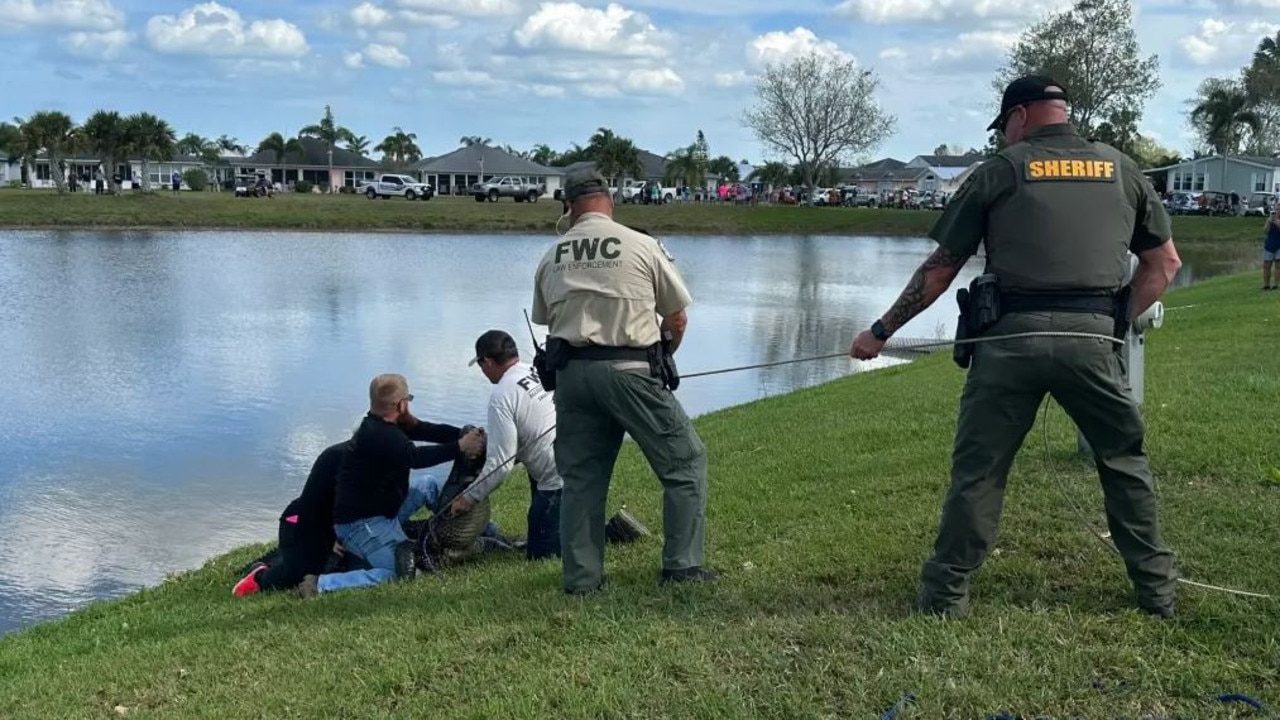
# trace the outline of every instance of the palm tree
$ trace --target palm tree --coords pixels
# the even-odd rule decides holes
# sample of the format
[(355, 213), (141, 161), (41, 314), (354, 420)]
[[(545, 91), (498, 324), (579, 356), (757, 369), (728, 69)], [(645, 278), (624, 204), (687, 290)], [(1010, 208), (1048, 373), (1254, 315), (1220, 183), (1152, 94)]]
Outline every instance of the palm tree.
[(209, 141), (195, 133), (187, 133), (184, 137), (177, 142), (174, 149), (180, 154), (192, 156), (200, 156), (203, 152)]
[(548, 144), (538, 144), (529, 151), (528, 156), (531, 161), (544, 166), (550, 166), (556, 159), (556, 153)]
[(71, 117), (61, 111), (42, 111), (34, 114), (23, 124), (24, 133), (33, 147), (43, 149), (48, 156), (51, 176), (59, 193), (65, 192), (64, 157), (66, 153), (73, 152), (78, 143), (78, 139), (75, 124)]
[(419, 161), (422, 156), (421, 151), (416, 142), (416, 133), (405, 133), (400, 126), (395, 126), (392, 134), (387, 136), (379, 145), (375, 147), (373, 151), (383, 153), (384, 160), (390, 160), (394, 165), (399, 166), (407, 165)]
[(768, 187), (777, 187), (786, 185), (792, 169), (785, 163), (777, 161), (771, 161), (764, 164), (752, 172), (748, 178), (748, 180), (764, 183)]
[(20, 162), (23, 181), (31, 187), (35, 172), (35, 163), (39, 149), (32, 132), (33, 128), (24, 119), (15, 116), (13, 120), (11, 145), (6, 148)]
[(708, 164), (708, 173), (719, 180), (723, 180), (731, 182), (739, 182), (740, 176), (738, 165), (727, 156), (722, 155), (712, 160)]
[(141, 158), (142, 162), (143, 192), (150, 192), (150, 180), (149, 165), (151, 161), (166, 161), (172, 159), (178, 142), (174, 131), (167, 122), (150, 113), (143, 112), (128, 116), (125, 120), (127, 143), (129, 149)]
[(623, 177), (629, 176), (638, 180), (644, 173), (638, 150), (630, 139), (615, 135), (611, 129), (602, 127), (591, 137), (587, 149), (601, 174), (614, 179), (616, 187), (620, 186)]
[(1215, 87), (1196, 105), (1191, 114), (1191, 119), (1202, 131), (1205, 140), (1220, 156), (1237, 152), (1240, 144), (1242, 131), (1247, 129), (1256, 135), (1261, 130), (1262, 120), (1256, 110), (1249, 94), (1243, 87)]
[(370, 143), (369, 139), (365, 136), (354, 136), (348, 139), (345, 143), (346, 149), (362, 157), (366, 156), (368, 152)]
[(129, 142), (127, 120), (117, 112), (98, 110), (86, 120), (81, 129), (81, 135), (86, 149), (102, 162), (104, 174), (112, 192), (118, 192), (119, 188), (115, 182), (116, 169), (118, 164), (127, 150)]
[(686, 185), (702, 189), (705, 185), (705, 173), (698, 160), (696, 143), (670, 152), (666, 157), (667, 163), (663, 181), (665, 185), (672, 185), (682, 182)]
[(249, 147), (239, 142), (238, 139), (223, 134), (215, 141), (221, 152), (231, 154), (246, 155), (249, 151)]
[(473, 145), (490, 145), (493, 139), (479, 136), (464, 136), (460, 138), (459, 143), (465, 147), (469, 147)]
[(333, 192), (332, 173), (332, 152), (336, 144), (340, 141), (349, 141), (354, 137), (354, 133), (345, 127), (339, 126), (335, 123), (330, 106), (326, 104), (324, 116), (319, 124), (305, 126), (299, 132), (299, 137), (311, 137), (323, 141), (327, 147), (329, 179), (325, 184), (329, 191)]
[(297, 137), (286, 140), (280, 132), (273, 132), (259, 143), (255, 153), (271, 152), (275, 155), (276, 163), (282, 167), (282, 183), (287, 184), (287, 154), (292, 153), (301, 156), (305, 150)]

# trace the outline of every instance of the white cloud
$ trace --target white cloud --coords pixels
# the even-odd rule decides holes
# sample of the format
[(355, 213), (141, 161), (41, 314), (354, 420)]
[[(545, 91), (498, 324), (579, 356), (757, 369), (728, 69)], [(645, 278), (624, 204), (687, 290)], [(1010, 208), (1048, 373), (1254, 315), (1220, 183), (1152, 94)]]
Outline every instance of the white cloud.
[(363, 57), (362, 53), (358, 51), (344, 53), (343, 59), (346, 67), (353, 69), (358, 69), (364, 67)]
[(124, 24), (124, 14), (108, 0), (49, 0), (41, 2), (34, 0), (0, 0), (0, 31), (45, 27), (104, 32), (121, 28)]
[(1245, 62), (1252, 53), (1257, 42), (1261, 37), (1273, 35), (1280, 28), (1280, 24), (1261, 21), (1239, 22), (1230, 22), (1214, 18), (1201, 20), (1197, 32), (1180, 37), (1177, 44), (1180, 55), (1194, 65), (1220, 67), (1233, 66)]
[(976, 57), (993, 59), (1002, 55), (1018, 41), (1019, 37), (1017, 33), (997, 31), (981, 31), (977, 32), (961, 33), (952, 45), (931, 48), (929, 57), (934, 62), (955, 62)]
[(398, 47), (403, 47), (408, 41), (408, 34), (403, 32), (387, 30), (383, 30), (376, 33), (377, 42)]
[(413, 10), (400, 10), (396, 16), (397, 20), (414, 25), (446, 30), (455, 29), (461, 24), (454, 16), (426, 13)]
[(254, 21), (246, 24), (238, 12), (215, 2), (208, 2), (193, 6), (176, 15), (157, 15), (149, 19), (145, 27), (146, 36), (152, 48), (160, 53), (245, 57), (300, 57), (309, 51), (305, 35), (296, 25), (280, 19)]
[(124, 30), (112, 30), (104, 32), (89, 32), (77, 31), (71, 33), (60, 39), (62, 46), (73, 56), (88, 59), (102, 59), (109, 60), (117, 58), (120, 54), (132, 41), (134, 35)]
[(410, 10), (421, 10), (458, 15), (479, 17), (513, 15), (520, 12), (521, 6), (519, 0), (397, 0), (397, 6)]
[(730, 72), (724, 72), (716, 73), (713, 78), (714, 85), (727, 88), (744, 86), (753, 82), (754, 78), (746, 72), (741, 70)]
[(1002, 21), (1009, 20), (1026, 20), (1036, 18), (1048, 12), (1058, 11), (1071, 6), (1071, 0), (845, 0), (837, 8), (837, 13), (855, 16), (866, 22), (881, 24), (916, 22), (943, 22), (959, 20)]
[(894, 61), (906, 60), (909, 56), (908, 50), (897, 46), (884, 49), (879, 54), (879, 58), (883, 60)]
[(564, 88), (557, 86), (536, 83), (524, 88), (536, 96), (546, 98), (563, 98), (566, 94)]
[(752, 64), (758, 67), (774, 63), (787, 62), (808, 54), (814, 52), (825, 58), (841, 61), (850, 61), (856, 58), (845, 52), (833, 41), (819, 39), (809, 28), (797, 27), (788, 32), (780, 31), (769, 32), (755, 38), (748, 46), (747, 55)]
[(390, 68), (407, 68), (411, 63), (410, 59), (399, 49), (395, 46), (377, 43), (369, 43), (362, 52), (363, 57), (370, 62)]
[(495, 84), (495, 79), (487, 72), (456, 69), (437, 71), (433, 73), (433, 79), (443, 84), (457, 86), (486, 86)]
[(514, 41), (521, 48), (535, 50), (565, 50), (616, 56), (661, 58), (667, 55), (670, 36), (656, 28), (646, 15), (625, 8), (615, 3), (610, 3), (605, 9), (587, 8), (575, 2), (544, 2), (513, 34)]
[(664, 67), (659, 69), (640, 68), (632, 70), (628, 73), (625, 84), (627, 89), (635, 92), (659, 94), (677, 94), (685, 88), (685, 82), (673, 69)]
[(364, 2), (349, 11), (351, 19), (358, 27), (377, 27), (382, 25), (390, 19), (391, 13), (385, 9), (370, 2)]

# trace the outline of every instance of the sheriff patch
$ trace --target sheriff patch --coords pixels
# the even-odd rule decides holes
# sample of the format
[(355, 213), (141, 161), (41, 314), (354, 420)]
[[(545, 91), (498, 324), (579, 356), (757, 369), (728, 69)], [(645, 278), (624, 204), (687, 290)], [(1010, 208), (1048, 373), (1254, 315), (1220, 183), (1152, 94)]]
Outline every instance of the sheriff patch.
[(1095, 159), (1037, 159), (1024, 162), (1024, 178), (1029, 181), (1075, 181), (1116, 182), (1116, 164), (1113, 160)]

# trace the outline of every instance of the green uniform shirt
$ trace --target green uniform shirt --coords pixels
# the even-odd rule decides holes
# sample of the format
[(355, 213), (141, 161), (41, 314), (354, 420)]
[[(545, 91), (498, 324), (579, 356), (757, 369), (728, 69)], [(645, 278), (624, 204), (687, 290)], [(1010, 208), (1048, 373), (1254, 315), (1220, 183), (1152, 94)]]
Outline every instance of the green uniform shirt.
[(1171, 238), (1170, 219), (1153, 187), (1142, 175), (1136, 163), (1109, 145), (1083, 139), (1069, 123), (1040, 127), (1020, 143), (1009, 147), (977, 168), (954, 196), (930, 232), (930, 237), (957, 257), (971, 257), (985, 243), (988, 271), (997, 275), (1003, 288), (1030, 292), (1059, 290), (1108, 291), (1118, 289), (1128, 265), (1126, 250), (1138, 254), (1166, 243)]

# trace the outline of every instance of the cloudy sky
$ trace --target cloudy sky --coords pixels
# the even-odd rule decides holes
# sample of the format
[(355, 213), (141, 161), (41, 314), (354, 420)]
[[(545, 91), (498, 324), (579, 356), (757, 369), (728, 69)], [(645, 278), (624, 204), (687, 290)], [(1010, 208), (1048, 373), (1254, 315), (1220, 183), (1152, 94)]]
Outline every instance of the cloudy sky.
[[(560, 150), (604, 125), (659, 154), (688, 143), (701, 127), (714, 153), (761, 162), (766, 153), (737, 119), (752, 99), (751, 79), (761, 64), (813, 48), (832, 56), (849, 56), (879, 72), (883, 82), (881, 101), (898, 119), (895, 135), (870, 155), (909, 158), (943, 143), (982, 147), (993, 101), (988, 84), (1008, 45), (1038, 14), (1065, 6), (1063, 0), (409, 0), (234, 0), (189, 4), (183, 0), (0, 0), (0, 35), (6, 42), (0, 72), (0, 116), (8, 117), (56, 107), (81, 120), (96, 108), (156, 112), (182, 133), (229, 134), (253, 145), (271, 131), (290, 133), (317, 120), (330, 103), (339, 122), (377, 142), (397, 125), (415, 133), (428, 156), (453, 150), (461, 135), (481, 135), (522, 148), (545, 142)], [(1184, 103), (1205, 75), (1231, 73), (1247, 60), (1259, 37), (1280, 29), (1280, 0), (1135, 0), (1137, 32), (1144, 52), (1159, 54), (1163, 87), (1146, 112), (1142, 130), (1184, 152), (1190, 149)]]

